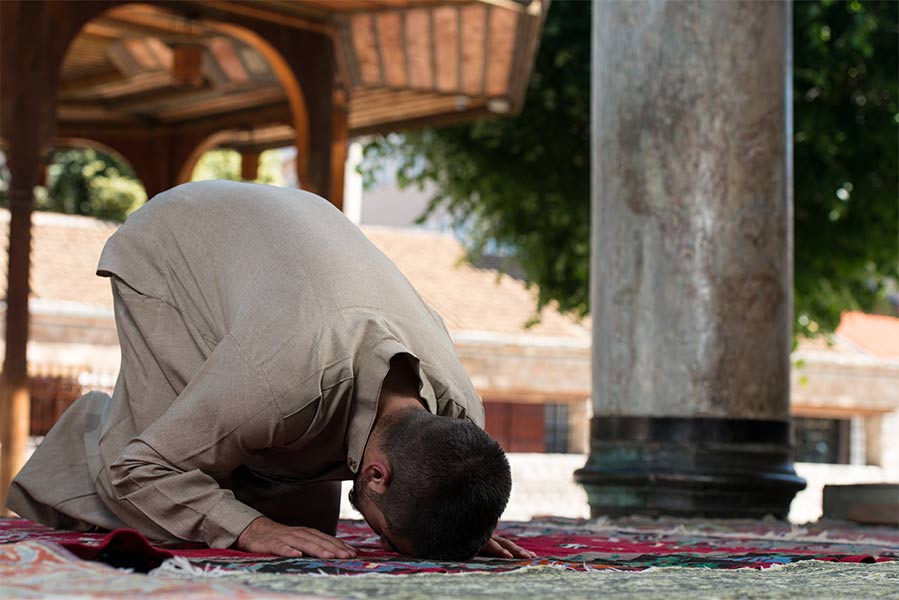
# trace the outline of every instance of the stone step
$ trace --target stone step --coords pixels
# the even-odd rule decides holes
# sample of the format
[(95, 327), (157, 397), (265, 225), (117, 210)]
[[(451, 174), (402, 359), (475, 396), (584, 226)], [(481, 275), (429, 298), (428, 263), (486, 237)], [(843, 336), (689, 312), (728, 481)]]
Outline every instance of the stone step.
[(877, 483), (875, 484), (825, 485), (823, 492), (823, 518), (845, 520), (866, 524), (892, 525), (899, 527), (899, 483)]

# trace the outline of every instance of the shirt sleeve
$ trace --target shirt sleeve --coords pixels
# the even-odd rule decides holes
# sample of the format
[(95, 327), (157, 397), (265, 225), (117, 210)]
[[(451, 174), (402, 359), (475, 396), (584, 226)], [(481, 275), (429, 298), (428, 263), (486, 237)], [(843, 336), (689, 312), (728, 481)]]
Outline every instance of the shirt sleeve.
[(232, 492), (221, 488), (216, 479), (224, 478), (254, 451), (274, 446), (282, 434), (281, 415), (269, 386), (245, 357), (237, 341), (227, 335), (217, 346), (198, 374), (191, 380), (169, 409), (139, 436), (132, 440), (109, 469), (111, 485), (123, 509), (143, 519), (149, 519), (179, 539), (204, 542), (211, 547), (229, 547), (243, 531), (261, 513), (237, 500)]

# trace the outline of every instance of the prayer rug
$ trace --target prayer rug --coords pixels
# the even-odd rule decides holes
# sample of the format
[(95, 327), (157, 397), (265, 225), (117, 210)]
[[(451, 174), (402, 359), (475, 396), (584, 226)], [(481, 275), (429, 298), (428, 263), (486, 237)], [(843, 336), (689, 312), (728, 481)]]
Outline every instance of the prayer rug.
[[(638, 571), (662, 567), (692, 567), (718, 569), (767, 568), (812, 560), (836, 563), (885, 563), (899, 560), (899, 536), (895, 528), (876, 528), (831, 524), (800, 528), (779, 522), (648, 519), (581, 521), (558, 519), (546, 519), (524, 523), (503, 523), (498, 532), (537, 554), (537, 559), (508, 559), (478, 558), (468, 562), (438, 562), (401, 556), (382, 551), (375, 534), (361, 521), (341, 521), (338, 536), (359, 549), (359, 557), (350, 560), (301, 558), (282, 558), (188, 545), (158, 545), (160, 560), (174, 554), (184, 570), (266, 573), (355, 575), (376, 573), (393, 575), (419, 573), (504, 573), (538, 567), (589, 572), (605, 570)], [(61, 543), (80, 555), (101, 543), (104, 535), (54, 531), (30, 521), (12, 519), (0, 521), (0, 544), (29, 539)], [(147, 554), (154, 551), (146, 546)]]
[[(238, 583), (206, 578), (196, 581), (151, 577), (133, 574), (96, 562), (81, 560), (56, 544), (33, 540), (0, 545), (0, 597), (11, 600), (15, 598), (118, 598), (130, 600), (148, 594), (168, 600), (187, 600), (225, 597), (237, 600), (252, 600), (284, 599), (284, 595), (272, 592), (253, 590)], [(302, 597), (309, 600), (321, 597), (307, 595)]]

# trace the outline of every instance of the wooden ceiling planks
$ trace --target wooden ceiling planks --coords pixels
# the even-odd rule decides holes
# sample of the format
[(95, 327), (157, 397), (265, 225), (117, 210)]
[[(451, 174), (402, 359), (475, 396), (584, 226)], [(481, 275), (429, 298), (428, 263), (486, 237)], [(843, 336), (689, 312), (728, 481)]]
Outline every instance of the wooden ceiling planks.
[[(151, 71), (153, 72), (140, 73), (128, 78), (121, 78), (117, 80), (98, 84), (93, 86), (91, 96), (87, 97), (82, 96), (83, 99), (93, 98), (102, 102), (113, 98), (147, 94), (172, 85), (173, 81), (171, 73), (164, 71)], [(64, 101), (70, 97), (65, 94), (60, 94), (60, 99)]]
[(280, 86), (272, 86), (265, 88), (256, 88), (225, 95), (212, 91), (202, 95), (193, 97), (188, 101), (173, 102), (170, 108), (158, 109), (155, 113), (156, 118), (163, 123), (174, 123), (208, 115), (212, 113), (236, 110), (269, 104), (279, 101), (286, 101), (284, 93)]
[(380, 91), (378, 92), (361, 92), (350, 98), (349, 125), (351, 133), (356, 134), (362, 131), (370, 132), (378, 130), (387, 131), (409, 120), (414, 120), (432, 114), (442, 114), (447, 113), (464, 116), (458, 109), (456, 99), (448, 96), (410, 91), (400, 92)]
[(431, 12), (424, 9), (412, 9), (404, 12), (405, 22), (406, 55), (408, 64), (409, 76), (409, 86), (414, 89), (423, 90), (431, 90), (435, 88), (434, 69), (433, 39), (431, 35)]
[[(501, 100), (496, 106), (519, 107), (524, 88), (515, 87), (527, 79), (547, 0), (363, 0), (305, 0), (301, 3), (282, 0), (211, 0), (206, 4), (187, 1), (185, 5), (201, 5), (276, 22), (282, 17), (298, 27), (314, 20), (315, 30), (328, 31), (336, 43), (349, 98), (348, 120), (351, 131), (384, 131), (411, 123), (421, 124), (430, 114), (454, 120), (485, 112), (490, 100)], [(60, 88), (60, 118), (85, 122), (139, 119), (172, 124), (236, 112), (244, 115), (254, 101), (266, 105), (287, 101), (277, 90), (277, 78), (264, 58), (246, 44), (210, 28), (202, 21), (164, 13), (142, 5), (121, 5), (88, 24), (73, 45), (63, 67)], [(180, 86), (171, 78), (172, 46), (189, 39), (206, 47), (203, 57), (204, 83), (196, 89)], [(93, 98), (100, 104), (95, 109), (84, 103)], [(516, 77), (516, 68), (526, 72)]]
[(352, 38), (356, 65), (359, 71), (357, 76), (365, 86), (379, 86), (383, 84), (383, 79), (378, 49), (375, 36), (374, 17), (370, 14), (355, 15), (351, 18)]
[(445, 93), (457, 92), (459, 87), (459, 29), (460, 15), (456, 7), (443, 6), (433, 10), (433, 32), (436, 62), (435, 69), (436, 87), (438, 91)]
[[(517, 89), (513, 71), (519, 67), (528, 73), (535, 49), (530, 38), (538, 36), (542, 18), (543, 0), (534, 0), (531, 4), (509, 0), (474, 0), (446, 2), (416, 2), (412, 0), (403, 8), (386, 8), (355, 13), (337, 21), (347, 64), (351, 65), (351, 93), (357, 88), (375, 88), (430, 90), (447, 95), (484, 96), (504, 99), (508, 106), (519, 103), (522, 90)], [(384, 7), (383, 3), (371, 3)]]
[(231, 82), (238, 83), (246, 83), (252, 78), (237, 53), (231, 40), (220, 36), (212, 39), (209, 43), (209, 48), (211, 53), (221, 70)]
[(487, 14), (492, 9), (480, 4), (473, 4), (460, 8), (461, 26), (461, 70), (462, 76), (461, 91), (469, 95), (482, 95), (486, 76), (485, 64), (487, 49), (485, 45)]
[(489, 51), (490, 59), (487, 64), (486, 85), (486, 93), (491, 96), (501, 96), (508, 93), (511, 67), (515, 47), (518, 22), (520, 14), (510, 10), (495, 7), (490, 11), (488, 22), (490, 44)]
[(375, 14), (375, 18), (377, 39), (382, 63), (384, 83), (389, 87), (402, 88), (408, 85), (405, 35), (405, 30), (402, 13), (394, 11)]

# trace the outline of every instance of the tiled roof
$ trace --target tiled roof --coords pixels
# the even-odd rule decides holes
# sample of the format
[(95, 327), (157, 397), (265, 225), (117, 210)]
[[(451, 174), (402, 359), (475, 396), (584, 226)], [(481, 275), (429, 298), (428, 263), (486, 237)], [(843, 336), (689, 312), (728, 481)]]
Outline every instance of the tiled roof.
[[(474, 267), (463, 261), (464, 251), (460, 243), (451, 235), (406, 228), (364, 226), (363, 231), (398, 266), (428, 303), (441, 314), (451, 332), (484, 332), (506, 336), (525, 335), (532, 337), (573, 338), (590, 341), (589, 326), (582, 325), (550, 308), (543, 311), (541, 323), (527, 329), (523, 326), (534, 316), (535, 294), (520, 281), (491, 269)], [(35, 211), (33, 215), (32, 259), (31, 281), (32, 298), (55, 302), (78, 303), (111, 309), (112, 300), (108, 281), (95, 275), (96, 266), (105, 241), (117, 229), (117, 224), (91, 218)], [(8, 248), (9, 211), (0, 208), (1, 247)], [(0, 283), (5, 294), (7, 253), (0, 250)]]
[[(108, 280), (96, 276), (95, 272), (101, 251), (107, 239), (118, 228), (117, 224), (92, 218), (37, 211), (32, 216), (32, 265), (30, 277), (32, 298), (58, 302), (77, 303), (112, 308), (112, 297)], [(2, 247), (0, 254), (0, 282), (2, 286), (0, 293), (5, 298), (6, 290), (9, 211), (0, 208), (0, 227)]]
[[(483, 332), (505, 336), (525, 335), (531, 338), (546, 337), (590, 341), (590, 319), (579, 323), (550, 307), (543, 311), (541, 322), (527, 330), (523, 326), (534, 316), (535, 292), (527, 289), (521, 281), (489, 268), (480, 268), (463, 261), (464, 251), (458, 240), (451, 235), (409, 228), (362, 226), (367, 236), (399, 267), (427, 302), (441, 314), (452, 333)], [(36, 211), (33, 216), (32, 259), (31, 281), (33, 298), (53, 302), (73, 303), (111, 309), (112, 300), (108, 281), (95, 275), (95, 269), (105, 241), (117, 228), (117, 224), (91, 218)], [(848, 311), (843, 316), (832, 343), (826, 344), (819, 339), (802, 341), (799, 349), (861, 353), (883, 358), (899, 358), (899, 318)], [(5, 295), (6, 285), (9, 211), (5, 209), (0, 209), (0, 284), (0, 293)]]
[(840, 323), (836, 331), (836, 336), (850, 343), (863, 352), (882, 358), (899, 358), (899, 318), (881, 315), (872, 315), (859, 312), (847, 312), (842, 315)]

